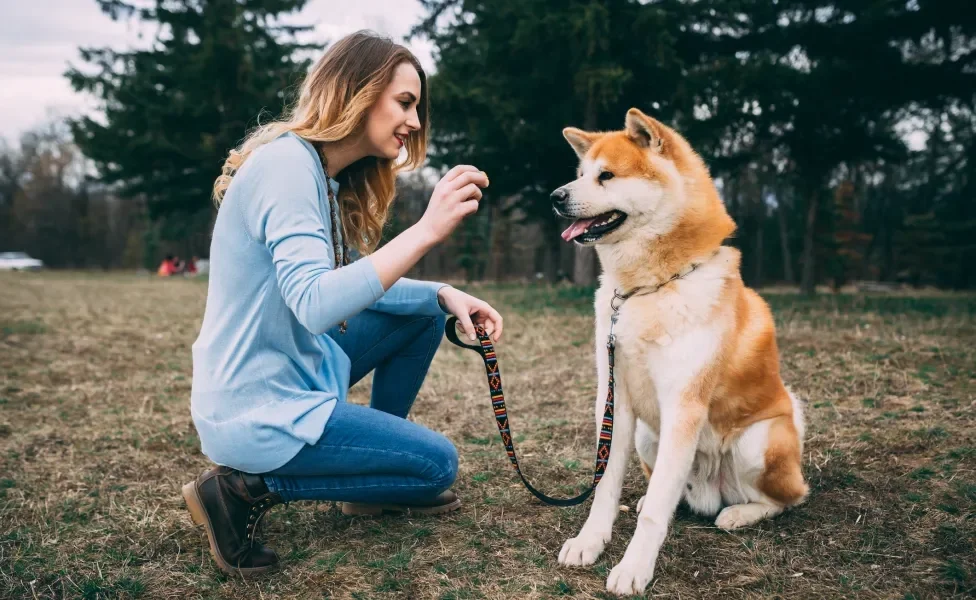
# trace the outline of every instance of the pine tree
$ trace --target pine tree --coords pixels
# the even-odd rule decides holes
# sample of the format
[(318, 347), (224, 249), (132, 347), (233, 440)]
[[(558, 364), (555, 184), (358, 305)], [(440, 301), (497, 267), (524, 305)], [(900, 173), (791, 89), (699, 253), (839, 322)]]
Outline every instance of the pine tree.
[[(429, 15), (414, 31), (429, 38), (435, 46), (436, 74), (432, 77), (432, 166), (439, 167), (468, 162), (489, 173), (492, 185), (486, 192), (486, 203), (515, 196), (522, 198), (517, 206), (533, 220), (544, 223), (550, 256), (559, 256), (562, 244), (549, 197), (552, 190), (573, 179), (577, 159), (560, 133), (566, 125), (590, 129), (621, 129), (627, 109), (634, 106), (666, 121), (672, 116), (669, 104), (680, 77), (673, 44), (676, 28), (668, 21), (670, 13), (629, 0), (499, 0), (489, 3), (460, 0), (420, 0)], [(580, 268), (576, 283), (592, 283), (594, 269)], [(554, 277), (558, 261), (549, 259), (550, 277)]]
[(301, 9), (307, 0), (146, 0), (139, 2), (116, 0), (96, 0), (107, 15), (116, 20), (133, 18), (159, 27), (150, 48), (121, 52), (110, 48), (82, 48), (79, 53), (87, 68), (71, 66), (66, 74), (75, 90), (90, 92), (99, 97), (104, 118), (83, 117), (70, 123), (75, 140), (86, 156), (93, 160), (101, 182), (115, 185), (123, 197), (145, 196), (150, 218), (157, 222), (165, 239), (182, 239), (207, 229), (211, 215), (210, 191), (229, 150), (237, 145), (261, 113), (275, 117), (283, 110), (308, 66), (308, 60), (296, 57), (297, 51), (313, 47), (296, 42), (295, 35), (310, 28), (280, 25), (278, 17)]

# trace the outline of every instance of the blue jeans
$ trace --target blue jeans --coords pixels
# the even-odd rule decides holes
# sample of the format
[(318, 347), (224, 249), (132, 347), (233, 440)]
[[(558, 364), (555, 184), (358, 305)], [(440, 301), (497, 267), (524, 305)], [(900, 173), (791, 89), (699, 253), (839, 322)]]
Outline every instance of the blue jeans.
[(307, 445), (287, 464), (262, 476), (270, 490), (279, 493), (284, 501), (315, 500), (360, 502), (407, 503), (429, 500), (450, 487), (456, 477), (458, 461), (456, 448), (446, 437), (406, 419), (443, 336), (445, 317), (401, 316), (366, 310), (348, 321), (347, 333), (341, 335), (337, 328), (326, 333), (336, 341), (351, 359), (350, 386), (375, 369), (370, 407), (338, 401), (320, 439), (313, 445)]

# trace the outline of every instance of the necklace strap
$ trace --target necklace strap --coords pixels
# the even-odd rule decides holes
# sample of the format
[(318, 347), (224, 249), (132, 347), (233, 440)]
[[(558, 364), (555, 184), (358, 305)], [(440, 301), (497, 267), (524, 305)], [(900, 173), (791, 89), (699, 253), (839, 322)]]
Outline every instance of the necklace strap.
[[(334, 269), (338, 269), (348, 264), (348, 254), (345, 242), (344, 236), (341, 236), (341, 223), (338, 211), (338, 204), (331, 185), (330, 184), (332, 180), (329, 175), (323, 157), (323, 169), (325, 176), (330, 215), (332, 241), (333, 243), (334, 265)], [(339, 325), (340, 334), (345, 334), (349, 323), (344, 319)]]
[(323, 163), (323, 169), (325, 176), (328, 200), (329, 204), (335, 268), (337, 269), (348, 264), (348, 254), (345, 242), (345, 238), (342, 234), (342, 224), (338, 212), (338, 203), (331, 185), (334, 180), (330, 177), (326, 166)]

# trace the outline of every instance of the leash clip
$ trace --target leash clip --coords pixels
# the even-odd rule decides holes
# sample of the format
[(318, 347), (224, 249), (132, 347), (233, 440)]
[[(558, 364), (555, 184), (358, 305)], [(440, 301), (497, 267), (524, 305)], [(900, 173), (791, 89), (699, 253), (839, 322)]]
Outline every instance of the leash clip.
[[(617, 314), (624, 303), (629, 297), (629, 295), (627, 296), (620, 295), (618, 291), (615, 288), (613, 297), (611, 300), (610, 304), (615, 316)], [(619, 299), (619, 303), (617, 302)]]
[(608, 347), (613, 347), (616, 339), (614, 332), (614, 327), (619, 318), (619, 313), (624, 303), (631, 295), (622, 295), (615, 289), (610, 304), (612, 310), (611, 321), (608, 338)]

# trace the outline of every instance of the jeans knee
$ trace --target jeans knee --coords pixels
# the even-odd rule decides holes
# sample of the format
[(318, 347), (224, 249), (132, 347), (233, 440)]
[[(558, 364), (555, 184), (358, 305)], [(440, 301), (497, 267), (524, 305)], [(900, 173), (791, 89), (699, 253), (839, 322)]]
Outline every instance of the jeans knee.
[(415, 335), (407, 345), (401, 349), (401, 353), (420, 358), (425, 358), (428, 366), (436, 353), (444, 336), (444, 330), (447, 318), (443, 316), (425, 316), (416, 319), (412, 324), (414, 328)]
[(437, 440), (431, 458), (438, 468), (437, 473), (432, 481), (432, 486), (440, 490), (446, 490), (453, 484), (456, 479), (458, 470), (458, 453), (456, 448), (450, 440), (441, 434), (436, 434)]
[(433, 343), (433, 350), (436, 350), (440, 344), (443, 338), (447, 319), (447, 315), (441, 315), (432, 317), (430, 326), (432, 331)]

